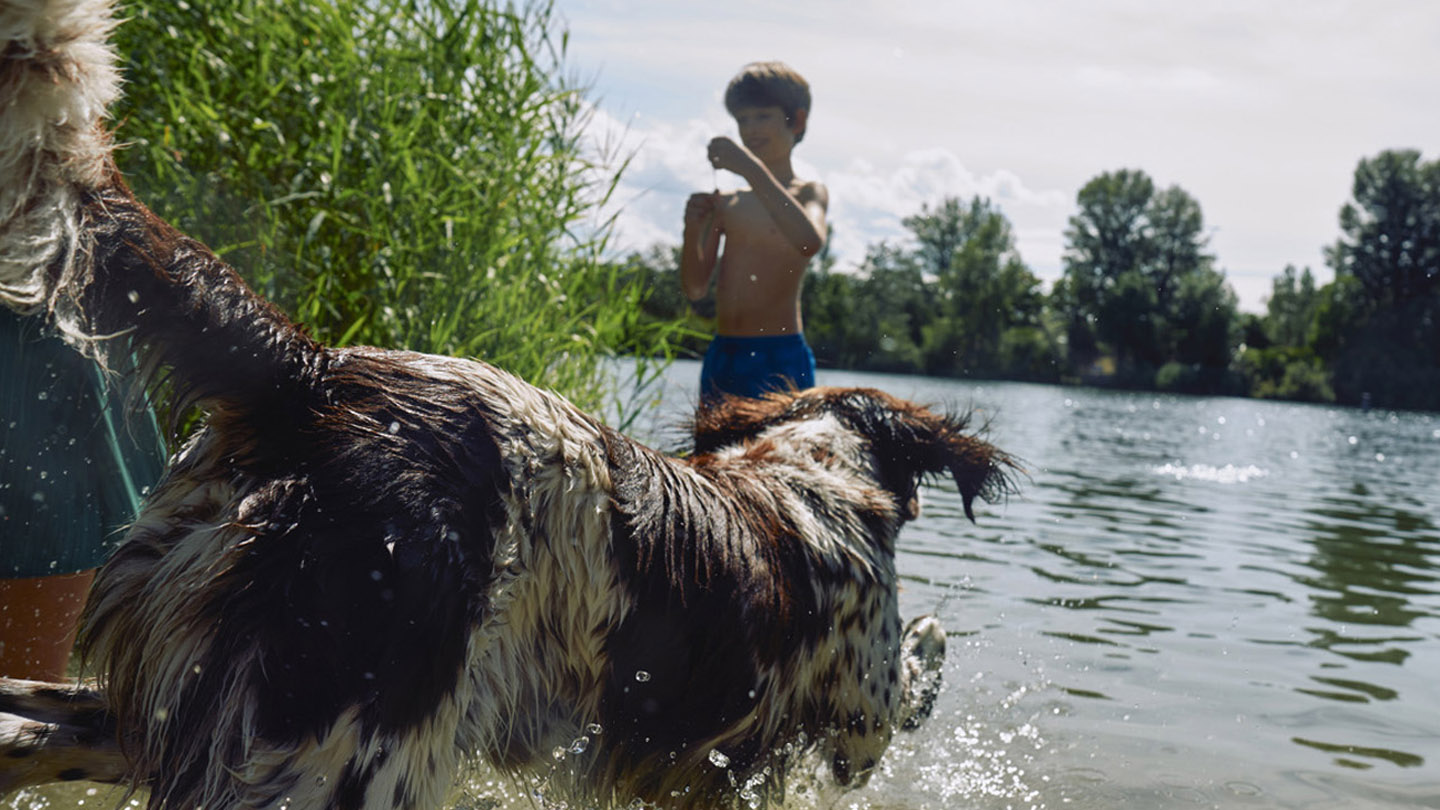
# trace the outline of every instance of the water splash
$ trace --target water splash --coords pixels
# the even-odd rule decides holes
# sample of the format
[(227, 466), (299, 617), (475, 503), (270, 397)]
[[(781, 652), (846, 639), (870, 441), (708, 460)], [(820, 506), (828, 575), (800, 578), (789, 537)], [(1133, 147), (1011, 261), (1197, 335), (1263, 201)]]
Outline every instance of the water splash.
[(1255, 479), (1268, 477), (1268, 470), (1253, 465), (1237, 466), (1230, 464), (1220, 467), (1204, 464), (1196, 464), (1185, 466), (1168, 463), (1164, 465), (1152, 468), (1151, 472), (1157, 475), (1173, 477), (1177, 480), (1196, 480), (1224, 484), (1243, 484)]

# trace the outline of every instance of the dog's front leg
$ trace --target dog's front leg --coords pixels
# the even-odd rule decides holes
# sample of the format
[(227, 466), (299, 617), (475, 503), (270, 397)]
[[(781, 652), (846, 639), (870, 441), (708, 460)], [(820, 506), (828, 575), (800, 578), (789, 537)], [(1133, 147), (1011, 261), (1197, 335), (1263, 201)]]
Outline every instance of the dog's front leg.
[(99, 692), (82, 686), (0, 678), (0, 796), (23, 787), (58, 781), (86, 780), (111, 783), (124, 781), (128, 776), (126, 763), (119, 746), (112, 719)]

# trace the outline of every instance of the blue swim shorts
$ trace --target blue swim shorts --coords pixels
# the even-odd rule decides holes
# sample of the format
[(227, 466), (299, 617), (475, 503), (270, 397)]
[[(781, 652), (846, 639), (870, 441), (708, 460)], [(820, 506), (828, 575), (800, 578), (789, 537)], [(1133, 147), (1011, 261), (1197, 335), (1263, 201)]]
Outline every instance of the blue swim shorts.
[(710, 344), (704, 359), (701, 376), (701, 397), (722, 393), (756, 398), (767, 391), (783, 390), (791, 386), (801, 389), (813, 387), (815, 379), (815, 363), (813, 354), (801, 333), (779, 336), (739, 337), (717, 335)]

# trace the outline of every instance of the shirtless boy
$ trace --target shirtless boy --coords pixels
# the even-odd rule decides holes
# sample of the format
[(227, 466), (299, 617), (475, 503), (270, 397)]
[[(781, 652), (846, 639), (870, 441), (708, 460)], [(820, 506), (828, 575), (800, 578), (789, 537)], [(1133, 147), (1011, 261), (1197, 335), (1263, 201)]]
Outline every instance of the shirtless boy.
[(791, 164), (791, 150), (804, 136), (810, 107), (809, 87), (803, 78), (780, 62), (750, 63), (728, 84), (724, 104), (737, 122), (741, 144), (723, 135), (708, 142), (707, 155), (713, 167), (739, 174), (749, 185), (735, 192), (693, 193), (686, 204), (680, 281), (689, 300), (703, 299), (715, 272), (717, 332), (705, 356), (701, 379), (701, 397), (722, 393), (753, 397), (791, 385), (801, 389), (814, 386), (814, 357), (804, 339), (800, 309), (801, 282), (809, 260), (824, 246), (828, 193), (821, 183), (796, 179)]

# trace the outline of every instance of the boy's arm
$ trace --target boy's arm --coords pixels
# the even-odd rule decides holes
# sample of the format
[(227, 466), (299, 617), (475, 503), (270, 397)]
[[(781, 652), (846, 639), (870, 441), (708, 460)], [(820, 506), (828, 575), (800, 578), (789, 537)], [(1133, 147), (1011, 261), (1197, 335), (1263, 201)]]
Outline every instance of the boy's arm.
[(804, 257), (815, 256), (824, 246), (826, 230), (825, 223), (828, 194), (824, 186), (816, 182), (806, 183), (794, 194), (776, 179), (765, 164), (744, 148), (729, 138), (721, 136), (711, 140), (710, 151), (713, 166), (734, 172), (744, 177), (781, 232)]
[(701, 192), (691, 195), (687, 202), (684, 218), (684, 231), (680, 271), (682, 289), (688, 300), (697, 301), (706, 296), (716, 263), (722, 230), (718, 221), (717, 194)]

